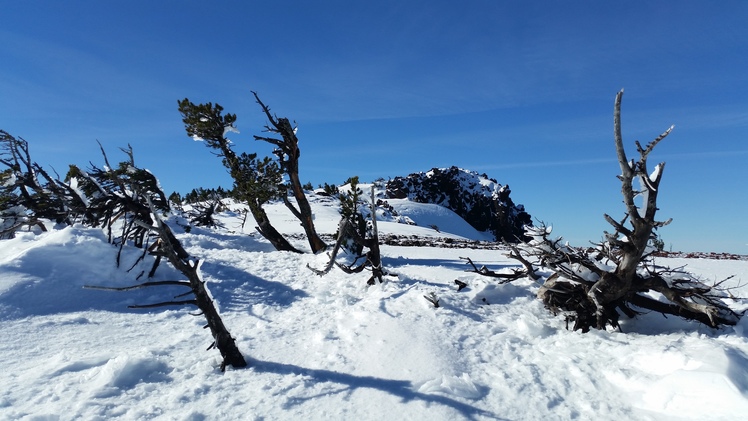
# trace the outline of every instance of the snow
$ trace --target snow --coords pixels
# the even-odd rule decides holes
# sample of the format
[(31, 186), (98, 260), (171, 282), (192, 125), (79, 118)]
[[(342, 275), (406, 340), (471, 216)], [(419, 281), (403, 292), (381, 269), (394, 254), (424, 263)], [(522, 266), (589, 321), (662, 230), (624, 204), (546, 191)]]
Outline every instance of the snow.
[[(478, 231), (467, 223), (454, 212), (444, 207), (435, 204), (419, 203), (404, 199), (388, 199), (388, 203), (401, 215), (406, 215), (420, 227), (437, 227), (444, 237), (454, 237), (466, 239), (474, 239), (488, 241), (493, 239), (491, 234)], [(387, 222), (379, 221), (381, 231), (393, 233), (403, 230), (399, 227), (390, 227)]]
[(8, 173), (7, 174), (7, 178), (3, 184), (0, 187), (6, 187), (13, 186), (17, 181), (17, 177), (15, 173), (16, 172), (10, 172)]
[(645, 218), (648, 211), (650, 190), (647, 184), (645, 179), (646, 175), (640, 175), (636, 177), (639, 183), (639, 193), (634, 197), (641, 202), (641, 206), (637, 208), (639, 216)]
[[(108, 244), (102, 231), (80, 226), (20, 233), (13, 239), (0, 241), (0, 317), (3, 327), (0, 357), (0, 419), (55, 420), (153, 419), (158, 420), (273, 420), (278, 419), (341, 420), (536, 420), (540, 419), (741, 420), (748, 408), (748, 320), (735, 327), (716, 330), (683, 320), (652, 314), (621, 322), (624, 333), (609, 331), (575, 332), (566, 330), (562, 317), (551, 315), (535, 297), (538, 285), (527, 279), (504, 285), (469, 272), (461, 256), (469, 256), (476, 264), (507, 272), (518, 266), (500, 251), (422, 247), (382, 246), (384, 268), (391, 274), (385, 284), (365, 287), (369, 274), (347, 275), (337, 269), (320, 278), (305, 267), (323, 267), (328, 256), (277, 252), (253, 230), (254, 221), (242, 225), (237, 206), (221, 215), (225, 229), (193, 228), (189, 234), (173, 227), (189, 252), (202, 260), (201, 271), (227, 325), (251, 367), (220, 372), (220, 356), (216, 350), (205, 351), (211, 341), (202, 318), (189, 315), (193, 308), (126, 309), (127, 305), (162, 301), (184, 292), (180, 287), (115, 292), (83, 289), (84, 285), (124, 286), (137, 283), (136, 274), (151, 267), (149, 259), (127, 272), (142, 251), (124, 248), (122, 269), (113, 264), (118, 249)], [(484, 239), (439, 206), (389, 202), (420, 225), (414, 226), (381, 220), (379, 231), (421, 236)], [(683, 265), (710, 281), (736, 274), (728, 283), (738, 286), (748, 280), (748, 260), (660, 259), (674, 268)], [(331, 235), (337, 228), (338, 206), (331, 198), (312, 197), (318, 231)], [(267, 207), (272, 222), (285, 234), (303, 232), (282, 203)], [(180, 274), (162, 264), (156, 280), (178, 279)], [(423, 297), (434, 292), (441, 305), (437, 309)], [(293, 244), (303, 250), (308, 244), (298, 237)], [(458, 293), (455, 279), (469, 284)], [(732, 292), (746, 296), (747, 288), (741, 287)]]
[(229, 133), (235, 133), (239, 134), (240, 132), (235, 126), (231, 125), (225, 125), (224, 128), (223, 135), (224, 139)]
[(70, 189), (74, 191), (87, 207), (89, 206), (89, 199), (79, 187), (79, 181), (77, 177), (71, 177), (68, 185), (69, 185)]
[(649, 179), (651, 183), (655, 183), (659, 179), (662, 169), (663, 165), (661, 164), (657, 164), (652, 172), (649, 176)]

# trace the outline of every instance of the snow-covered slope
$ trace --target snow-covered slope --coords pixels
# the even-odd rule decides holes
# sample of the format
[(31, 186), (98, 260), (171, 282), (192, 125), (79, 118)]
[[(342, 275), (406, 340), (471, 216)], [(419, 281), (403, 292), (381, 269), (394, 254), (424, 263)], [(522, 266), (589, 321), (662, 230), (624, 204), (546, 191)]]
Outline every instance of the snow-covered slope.
[[(366, 287), (367, 274), (347, 275), (334, 268), (325, 278), (314, 275), (306, 266), (322, 267), (328, 256), (277, 252), (233, 211), (221, 214), (225, 229), (195, 229), (177, 234), (190, 253), (202, 259), (202, 273), (228, 327), (251, 368), (220, 373), (218, 351), (205, 351), (211, 340), (201, 318), (190, 315), (191, 307), (128, 311), (127, 304), (163, 301), (183, 291), (153, 288), (122, 292), (82, 289), (85, 284), (120, 286), (133, 284), (138, 273), (150, 268), (150, 257), (128, 272), (141, 250), (124, 249), (122, 269), (113, 266), (117, 251), (98, 230), (76, 226), (42, 233), (22, 233), (14, 239), (0, 241), (0, 318), (3, 328), (0, 349), (0, 419), (57, 420), (89, 419), (224, 420), (505, 420), (625, 419), (629, 420), (742, 419), (748, 411), (748, 322), (717, 331), (681, 320), (651, 314), (622, 324), (626, 333), (608, 331), (583, 334), (566, 330), (562, 318), (550, 315), (534, 297), (538, 287), (529, 280), (503, 285), (466, 271), (461, 255), (500, 271), (517, 267), (499, 251), (382, 246), (383, 263), (390, 276), (385, 284)], [(380, 230), (393, 233), (478, 239), (449, 213), (435, 207), (389, 202), (420, 225), (397, 224), (383, 215)], [(713, 280), (736, 274), (729, 282), (737, 286), (748, 280), (748, 261), (662, 259), (673, 266), (686, 263), (703, 276)], [(334, 233), (338, 220), (335, 204), (324, 197), (313, 200), (317, 226), (322, 233)], [(269, 207), (271, 221), (284, 233), (301, 233), (301, 229), (282, 204)], [(162, 265), (156, 279), (174, 279), (179, 274)], [(434, 292), (441, 305), (435, 309), (423, 296)], [(453, 280), (465, 281), (469, 287), (458, 292)], [(305, 240), (298, 238), (293, 244), (305, 249)], [(748, 294), (744, 286), (734, 292)]]

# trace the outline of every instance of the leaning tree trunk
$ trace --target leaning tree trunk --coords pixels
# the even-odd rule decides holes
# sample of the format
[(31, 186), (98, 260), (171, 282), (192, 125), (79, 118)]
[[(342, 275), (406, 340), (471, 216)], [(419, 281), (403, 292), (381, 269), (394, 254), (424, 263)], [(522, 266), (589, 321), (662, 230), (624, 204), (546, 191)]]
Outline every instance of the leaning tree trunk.
[(297, 253), (302, 253), (297, 249), (288, 242), (288, 241), (270, 222), (266, 212), (261, 205), (254, 203), (252, 199), (249, 202), (249, 208), (257, 224), (257, 229), (259, 233), (273, 245), (276, 250), (281, 251), (289, 251)]
[(200, 277), (198, 260), (191, 261), (189, 254), (185, 251), (168, 226), (155, 215), (156, 223), (155, 229), (158, 233), (161, 247), (160, 251), (164, 253), (171, 264), (178, 270), (187, 277), (191, 289), (195, 298), (195, 305), (202, 311), (215, 342), (210, 346), (217, 348), (223, 357), (221, 372), (228, 364), (236, 368), (247, 367), (247, 362), (236, 345), (235, 341), (224, 324), (205, 286), (205, 282)]
[[(190, 256), (170, 229), (161, 219), (160, 215), (170, 211), (168, 202), (155, 177), (152, 173), (135, 166), (132, 149), (124, 150), (129, 156), (129, 161), (123, 162), (116, 167), (110, 165), (102, 147), (102, 151), (106, 165), (106, 171), (94, 167), (92, 174), (80, 172), (82, 192), (94, 186), (96, 194), (87, 197), (87, 212), (96, 225), (111, 227), (114, 221), (119, 220), (124, 226), (118, 237), (109, 239), (111, 243), (118, 242), (120, 246), (120, 253), (125, 244), (138, 243), (157, 258), (148, 276), (153, 275), (163, 256), (179, 271), (186, 277), (188, 281), (158, 281), (122, 288), (93, 287), (99, 289), (127, 290), (160, 285), (177, 285), (188, 287), (195, 299), (177, 300), (141, 305), (131, 305), (130, 308), (149, 308), (174, 305), (196, 305), (205, 317), (214, 340), (209, 349), (216, 347), (224, 358), (221, 365), (222, 372), (228, 364), (236, 368), (245, 367), (247, 363), (224, 324), (200, 276), (199, 269), (199, 260)], [(156, 241), (149, 247), (144, 246), (152, 239)], [(119, 267), (119, 252), (117, 263)], [(187, 295), (181, 294), (175, 298)]]
[(366, 255), (372, 268), (372, 276), (369, 281), (369, 284), (373, 284), (375, 279), (382, 283), (384, 272), (382, 264), (378, 232), (376, 213), (376, 209), (375, 190), (373, 185), (371, 188), (371, 199), (372, 221), (372, 236), (368, 241), (368, 245), (371, 251)]
[(271, 125), (266, 127), (267, 132), (279, 134), (282, 139), (259, 136), (253, 136), (257, 140), (262, 140), (278, 147), (274, 152), (279, 158), (281, 167), (288, 176), (292, 191), (297, 203), (298, 209), (284, 196), (284, 202), (289, 209), (300, 221), (308, 240), (313, 253), (325, 250), (327, 246), (317, 233), (314, 224), (312, 211), (303, 189), (299, 176), (299, 168), (298, 163), (300, 156), (300, 150), (298, 146), (298, 139), (294, 129), (287, 118), (277, 118), (270, 113), (270, 109), (259, 99), (257, 93), (253, 91), (256, 100), (269, 120)]
[(305, 231), (311, 248), (314, 253), (327, 249), (327, 244), (320, 238), (315, 229), (311, 207), (307, 199), (298, 175), (298, 156), (288, 173), (291, 187), (299, 209), (296, 209), (286, 196), (284, 202), (291, 212), (300, 220), (301, 224)]

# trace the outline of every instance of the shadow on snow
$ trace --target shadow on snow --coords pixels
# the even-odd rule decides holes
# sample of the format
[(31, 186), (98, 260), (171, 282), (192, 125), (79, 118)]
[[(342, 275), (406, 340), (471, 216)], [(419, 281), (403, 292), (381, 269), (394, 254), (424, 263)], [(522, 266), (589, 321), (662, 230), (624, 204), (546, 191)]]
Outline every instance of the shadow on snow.
[[(37, 254), (44, 256), (49, 253), (49, 249), (31, 250), (18, 261), (18, 267), (5, 269), (4, 277), (16, 279), (11, 287), (0, 294), (0, 320), (9, 320), (18, 318), (85, 311), (100, 311), (142, 313), (160, 312), (178, 309), (195, 310), (194, 306), (168, 306), (145, 309), (129, 309), (128, 305), (143, 305), (176, 300), (189, 300), (190, 296), (176, 297), (189, 291), (185, 286), (157, 286), (125, 291), (113, 291), (86, 289), (84, 285), (99, 285), (111, 287), (121, 287), (139, 284), (150, 280), (143, 278), (137, 279), (136, 273), (128, 274), (124, 270), (115, 268), (112, 256), (107, 253), (102, 256), (105, 264), (86, 265), (72, 256), (72, 251), (62, 258), (48, 259), (40, 258)], [(233, 311), (247, 309), (258, 303), (276, 306), (286, 306), (308, 295), (303, 291), (294, 289), (279, 282), (266, 280), (230, 266), (205, 262), (204, 266), (211, 277), (217, 278), (216, 282), (207, 282), (207, 287), (220, 306)], [(167, 269), (163, 263), (164, 268), (159, 268), (159, 276), (151, 281), (170, 279), (180, 280), (184, 277), (172, 268)]]
[(263, 279), (248, 272), (229, 265), (213, 262), (205, 262), (201, 268), (204, 274), (220, 281), (206, 283), (213, 296), (219, 303), (221, 307), (233, 311), (250, 310), (251, 305), (258, 304), (285, 307), (290, 305), (297, 300), (309, 296), (304, 290), (295, 289), (281, 282)]
[[(409, 258), (400, 256), (398, 257), (390, 257), (382, 256), (383, 265), (386, 267), (396, 268), (404, 266), (423, 266), (433, 268), (438, 267), (442, 267), (454, 270), (471, 272), (472, 268), (465, 260), (430, 258)], [(475, 265), (490, 265), (491, 270), (498, 271), (505, 268), (521, 268), (520, 264), (498, 264), (494, 261), (490, 262), (483, 262), (479, 260), (474, 260)]]
[[(309, 369), (294, 365), (267, 361), (253, 360), (248, 360), (256, 373), (269, 373), (283, 375), (302, 375), (310, 377), (315, 383), (335, 383), (345, 386), (333, 392), (335, 393), (352, 392), (357, 389), (362, 388), (375, 389), (401, 398), (403, 402), (419, 400), (429, 404), (437, 404), (452, 408), (469, 419), (474, 419), (478, 416), (499, 420), (503, 419), (487, 411), (445, 396), (415, 391), (412, 382), (401, 380), (393, 380), (369, 376), (359, 376), (322, 369)], [(286, 406), (298, 405), (308, 400), (313, 399), (322, 395), (314, 395), (306, 397), (293, 397), (288, 399)]]

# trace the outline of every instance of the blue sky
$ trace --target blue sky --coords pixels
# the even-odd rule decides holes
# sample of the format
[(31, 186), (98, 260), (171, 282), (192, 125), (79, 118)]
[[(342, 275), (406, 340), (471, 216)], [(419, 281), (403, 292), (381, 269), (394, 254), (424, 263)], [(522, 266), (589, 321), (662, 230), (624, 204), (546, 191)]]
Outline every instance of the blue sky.
[(112, 160), (118, 160), (117, 147), (132, 144), (139, 164), (155, 172), (167, 192), (232, 184), (220, 163), (204, 146), (186, 137), (177, 108), (177, 100), (186, 97), (195, 102), (217, 102), (236, 115), (241, 134), (232, 136), (238, 150), (270, 155), (270, 146), (252, 140), (266, 122), (249, 91), (254, 89), (276, 114), (297, 120), (301, 142), (301, 179), (315, 184), (340, 183), (354, 174), (366, 181), (454, 165), (485, 173), (512, 188), (512, 198), (575, 245), (598, 240), (610, 227), (602, 218), (606, 212), (619, 219), (623, 214), (612, 135), (612, 112), (615, 93), (623, 87), (623, 135), (631, 156), (637, 139), (646, 143), (674, 123), (675, 131), (650, 155), (650, 164), (667, 161), (660, 194), (660, 218), (675, 220), (660, 231), (668, 249), (748, 253), (748, 3), (741, 1), (700, 2), (516, 1), (430, 1), (265, 1), (223, 2), (189, 1), (65, 2), (49, 1), (3, 2), (0, 32), (0, 128), (29, 140), (33, 159), (64, 174), (68, 164), (101, 163), (96, 139), (106, 147)]

